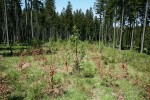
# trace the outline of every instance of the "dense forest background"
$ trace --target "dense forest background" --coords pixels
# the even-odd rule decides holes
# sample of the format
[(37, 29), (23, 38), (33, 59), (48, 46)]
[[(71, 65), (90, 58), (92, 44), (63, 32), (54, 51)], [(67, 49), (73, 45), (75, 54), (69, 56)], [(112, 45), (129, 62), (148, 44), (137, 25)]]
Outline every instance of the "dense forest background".
[[(63, 40), (67, 40), (73, 33), (73, 27), (76, 26), (81, 40), (97, 41), (101, 42), (114, 48), (119, 48), (120, 50), (125, 49), (134, 49), (139, 50), (142, 54), (144, 50), (150, 49), (150, 5), (149, 0), (95, 0), (95, 5), (87, 9), (85, 13), (80, 9), (73, 11), (71, 2), (68, 1), (68, 5), (62, 9), (61, 13), (56, 12), (55, 0), (24, 0), (25, 4), (21, 4), (22, 0), (0, 0), (0, 44), (6, 44), (7, 46), (11, 46), (16, 44), (31, 45), (33, 41), (37, 41), (40, 43), (44, 43), (50, 40), (54, 40), (56, 41), (59, 39)], [(95, 10), (98, 15), (94, 17), (93, 10)]]

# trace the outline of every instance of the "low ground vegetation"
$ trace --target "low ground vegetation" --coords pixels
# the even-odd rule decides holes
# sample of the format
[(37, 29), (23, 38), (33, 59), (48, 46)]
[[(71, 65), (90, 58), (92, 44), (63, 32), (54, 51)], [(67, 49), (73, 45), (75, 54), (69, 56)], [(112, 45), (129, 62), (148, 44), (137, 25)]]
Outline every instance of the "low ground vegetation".
[(23, 50), (20, 56), (9, 57), (5, 57), (1, 56), (0, 59), (0, 99), (21, 100), (39, 100), (37, 99), (46, 100), (107, 100), (131, 100), (135, 99), (139, 100), (144, 99), (150, 100), (150, 56), (143, 54), (136, 53), (135, 51), (119, 51), (103, 45), (98, 49), (98, 44), (96, 43), (82, 42), (77, 45), (78, 50), (76, 52), (67, 40), (67, 42), (57, 42), (53, 42), (47, 43), (37, 48), (32, 48)]

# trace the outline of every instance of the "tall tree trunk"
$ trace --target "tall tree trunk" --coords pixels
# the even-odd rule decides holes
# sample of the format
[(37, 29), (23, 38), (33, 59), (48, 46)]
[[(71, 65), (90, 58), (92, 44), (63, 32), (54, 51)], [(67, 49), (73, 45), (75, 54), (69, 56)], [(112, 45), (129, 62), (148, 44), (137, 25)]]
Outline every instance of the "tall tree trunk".
[(18, 40), (19, 33), (19, 29), (18, 24), (19, 18), (17, 12), (17, 3), (15, 1), (15, 11), (16, 23), (16, 27), (14, 37), (15, 38), (14, 41), (15, 43), (17, 39)]
[(118, 47), (119, 45), (120, 33), (120, 27), (118, 25), (117, 30), (117, 42), (116, 46)]
[(103, 19), (101, 28), (102, 32), (101, 30), (102, 38), (102, 43), (104, 43), (104, 12), (102, 13)]
[(100, 37), (101, 29), (101, 15), (100, 13), (100, 18), (99, 31), (99, 51), (100, 49), (100, 41), (101, 35)]
[(25, 16), (26, 20), (26, 27), (28, 22), (27, 13), (27, 2), (29, 1), (25, 0), (25, 12), (26, 10), (25, 14), (26, 18)]
[(122, 12), (121, 25), (120, 40), (119, 49), (120, 51), (122, 48), (122, 38), (123, 40), (122, 36), (123, 38), (123, 33), (124, 21), (124, 0), (123, 1), (123, 5)]
[(103, 21), (102, 23), (101, 30), (102, 38), (101, 36), (102, 42), (103, 44), (104, 42), (104, 32), (103, 25)]
[(5, 19), (5, 27), (7, 40), (7, 46), (9, 46), (9, 39), (8, 30), (8, 26), (7, 13), (7, 9), (6, 5), (7, 7), (6, 0), (4, 0), (5, 13), (4, 17)]
[(28, 29), (28, 13), (27, 8), (28, 10), (28, 5), (27, 4), (28, 0), (25, 0), (25, 23), (26, 21), (25, 26), (25, 33), (24, 31), (25, 35), (24, 34), (26, 40), (27, 39), (29, 42), (29, 38), (27, 34), (28, 34), (27, 29), (28, 31), (27, 27)]
[(141, 49), (140, 53), (143, 53), (144, 42), (144, 38), (146, 25), (146, 21), (148, 8), (148, 0), (147, 0), (146, 5), (145, 12), (144, 23), (143, 32), (141, 36), (142, 36), (141, 39)]
[(104, 43), (107, 44), (107, 29), (108, 27), (106, 23), (106, 25), (104, 35)]
[(134, 31), (135, 23), (136, 22), (133, 22), (132, 27), (131, 39), (130, 50), (134, 49), (133, 48), (133, 44), (134, 40), (133, 42), (134, 37), (134, 33), (135, 29)]
[(36, 9), (36, 18), (35, 27), (35, 31), (36, 35), (35, 35), (38, 40), (39, 38), (39, 30), (40, 32), (38, 25), (39, 27), (38, 20), (38, 9)]
[(4, 45), (6, 43), (5, 32), (5, 26), (1, 29), (3, 30), (3, 34), (2, 39), (4, 41)]
[[(108, 27), (109, 25), (108, 30), (109, 42), (109, 46), (111, 46), (112, 42), (112, 35), (113, 23), (113, 19), (112, 21), (113, 18), (108, 19), (110, 20), (108, 23)], [(111, 15), (111, 17), (112, 17), (112, 16)]]
[(31, 18), (30, 22), (31, 20), (31, 28), (32, 38), (34, 38), (33, 27), (33, 20), (32, 7), (32, 0), (30, 1), (31, 5), (31, 12), (30, 10)]
[(115, 13), (114, 24), (114, 28), (113, 41), (113, 48), (115, 48), (116, 36), (116, 6), (115, 9)]

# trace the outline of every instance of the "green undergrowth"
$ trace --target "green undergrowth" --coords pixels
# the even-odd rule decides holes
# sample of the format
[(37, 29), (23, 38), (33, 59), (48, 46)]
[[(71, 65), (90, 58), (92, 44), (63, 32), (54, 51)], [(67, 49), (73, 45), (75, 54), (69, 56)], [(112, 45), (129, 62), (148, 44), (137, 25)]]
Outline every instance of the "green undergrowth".
[[(19, 100), (80, 100), (114, 100), (118, 99), (133, 100), (139, 100), (143, 99), (148, 100), (149, 98), (148, 90), (150, 89), (150, 56), (144, 54), (140, 54), (134, 51), (119, 51), (119, 50), (104, 46), (102, 43), (99, 49), (97, 43), (92, 44), (86, 41), (81, 43), (84, 44), (84, 56), (79, 63), (79, 71), (73, 71), (75, 64), (75, 56), (69, 43), (65, 41), (61, 42), (53, 42), (44, 44), (45, 48), (47, 46), (50, 50), (56, 53), (32, 56), (16, 57), (0, 57), (0, 76), (1, 80), (0, 87), (5, 86), (6, 88), (0, 96), (0, 99)], [(50, 45), (54, 46), (49, 48)]]

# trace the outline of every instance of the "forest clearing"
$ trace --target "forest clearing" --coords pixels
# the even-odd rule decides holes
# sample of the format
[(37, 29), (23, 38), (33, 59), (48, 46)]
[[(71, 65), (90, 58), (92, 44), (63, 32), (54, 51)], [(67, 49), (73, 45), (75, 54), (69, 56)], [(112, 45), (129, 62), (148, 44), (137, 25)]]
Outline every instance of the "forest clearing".
[(0, 0), (0, 100), (150, 100), (150, 0), (61, 0)]
[[(143, 99), (150, 99), (150, 66), (149, 68), (150, 62), (150, 56), (144, 54), (140, 54), (134, 51), (121, 51), (107, 47), (101, 44), (100, 53), (97, 47), (98, 47), (98, 43), (91, 43), (87, 42), (81, 43), (84, 45), (82, 49), (79, 48), (77, 57), (76, 59), (76, 54), (73, 48), (69, 42), (53, 42), (49, 43), (45, 43), (43, 48), (36, 49), (32, 49), (26, 50), (19, 55), (21, 56), (7, 57), (1, 57), (0, 60), (1, 75), (0, 76), (1, 80), (0, 87), (1, 99), (7, 98), (11, 100), (23, 100), (21, 99), (30, 100), (34, 99), (54, 100), (102, 100), (120, 100)], [(49, 48), (44, 47), (46, 46), (50, 47), (48, 46), (53, 45)], [(78, 70), (78, 65), (80, 67)], [(78, 58), (78, 62), (76, 61)]]

